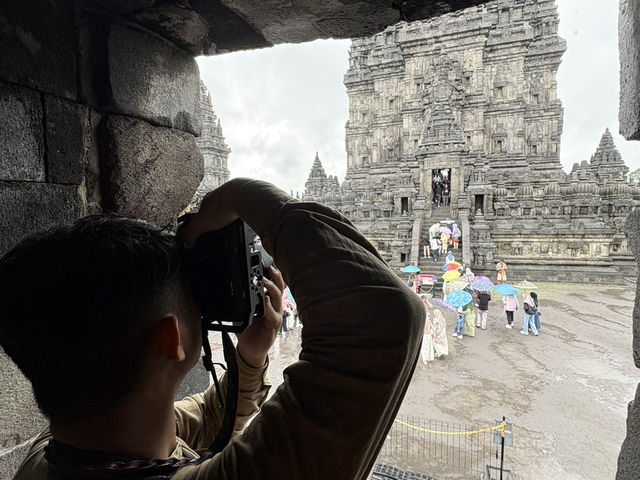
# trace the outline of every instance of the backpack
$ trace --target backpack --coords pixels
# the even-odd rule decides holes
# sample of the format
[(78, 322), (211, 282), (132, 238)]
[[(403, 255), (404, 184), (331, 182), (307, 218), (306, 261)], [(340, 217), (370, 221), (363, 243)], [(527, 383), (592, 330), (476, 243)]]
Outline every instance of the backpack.
[(537, 310), (537, 307), (533, 306), (528, 303), (524, 303), (524, 305), (523, 305), (525, 313), (531, 315), (535, 314)]

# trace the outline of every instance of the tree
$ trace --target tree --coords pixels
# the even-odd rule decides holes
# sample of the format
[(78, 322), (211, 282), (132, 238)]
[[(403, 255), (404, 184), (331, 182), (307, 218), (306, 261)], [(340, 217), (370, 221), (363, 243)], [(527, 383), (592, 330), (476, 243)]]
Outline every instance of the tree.
[(629, 174), (629, 179), (632, 183), (636, 185), (640, 184), (640, 167)]

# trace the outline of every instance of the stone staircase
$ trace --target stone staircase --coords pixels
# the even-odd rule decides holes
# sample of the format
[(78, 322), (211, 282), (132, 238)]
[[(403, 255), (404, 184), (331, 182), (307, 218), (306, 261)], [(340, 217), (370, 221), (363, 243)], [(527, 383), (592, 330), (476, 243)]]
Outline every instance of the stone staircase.
[[(417, 265), (421, 270), (421, 274), (430, 274), (440, 278), (443, 273), (441, 268), (445, 261), (446, 253), (441, 255), (437, 262), (433, 261), (432, 257), (423, 258), (423, 244), (421, 241), (420, 246), (419, 258)], [(449, 207), (433, 207), (431, 216), (423, 220), (422, 225), (420, 238), (428, 238), (428, 230), (433, 224), (450, 217), (451, 211)], [(457, 262), (460, 261), (462, 254), (462, 249), (452, 249)], [(437, 287), (438, 291), (442, 283), (439, 280)]]

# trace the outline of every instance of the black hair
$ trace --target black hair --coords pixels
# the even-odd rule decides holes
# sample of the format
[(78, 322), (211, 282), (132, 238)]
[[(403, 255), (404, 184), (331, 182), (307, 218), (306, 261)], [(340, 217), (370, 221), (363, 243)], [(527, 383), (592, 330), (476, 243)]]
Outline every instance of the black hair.
[(27, 237), (0, 259), (0, 344), (31, 382), (37, 403), (45, 415), (60, 425), (68, 424), (95, 412), (106, 409), (133, 389), (139, 381), (146, 352), (147, 333), (151, 324), (165, 308), (179, 308), (184, 299), (180, 251), (171, 232), (142, 221), (110, 216), (88, 216), (70, 225), (56, 227)]

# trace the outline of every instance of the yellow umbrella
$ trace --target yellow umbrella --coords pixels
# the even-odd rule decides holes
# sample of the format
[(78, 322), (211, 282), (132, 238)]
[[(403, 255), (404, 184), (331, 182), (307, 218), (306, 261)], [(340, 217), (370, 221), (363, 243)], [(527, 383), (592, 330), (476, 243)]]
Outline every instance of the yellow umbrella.
[(462, 277), (459, 277), (447, 283), (445, 287), (445, 294), (448, 294), (454, 291), (463, 290), (468, 284), (469, 283), (466, 278)]
[(445, 281), (449, 282), (461, 276), (460, 272), (456, 270), (452, 270), (445, 272), (442, 277)]

